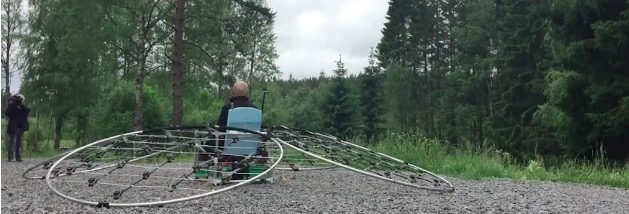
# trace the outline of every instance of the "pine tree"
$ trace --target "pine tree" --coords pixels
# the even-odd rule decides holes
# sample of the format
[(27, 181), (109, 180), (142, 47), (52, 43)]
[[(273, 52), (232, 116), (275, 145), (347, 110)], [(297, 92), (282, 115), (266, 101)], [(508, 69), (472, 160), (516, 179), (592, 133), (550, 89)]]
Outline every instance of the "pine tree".
[(419, 55), (414, 44), (419, 40), (413, 40), (410, 35), (409, 29), (411, 18), (414, 14), (413, 7), (414, 2), (407, 0), (390, 0), (386, 17), (387, 21), (382, 30), (382, 37), (377, 47), (377, 57), (379, 64), (384, 70), (383, 92), (386, 93), (385, 99), (386, 107), (391, 110), (390, 113), (389, 122), (395, 127), (403, 130), (415, 128), (416, 123), (418, 120), (418, 113), (408, 109), (418, 109), (417, 102), (418, 91), (420, 90), (415, 69), (410, 69), (409, 62), (415, 63), (419, 61), (416, 56)]
[(393, 64), (400, 64), (405, 55), (404, 46), (407, 40), (407, 20), (410, 14), (410, 0), (391, 0), (389, 3), (389, 8), (387, 12), (386, 18), (388, 21), (384, 24), (384, 28), (382, 31), (383, 36), (380, 42), (377, 46), (378, 54), (379, 52), (378, 58), (381, 67), (386, 68)]
[[(553, 2), (551, 8), (553, 16), (549, 23), (549, 39), (551, 44), (553, 60), (558, 65), (546, 76), (547, 84), (546, 92), (547, 102), (536, 115), (553, 130), (557, 140), (571, 157), (580, 156), (607, 155), (608, 159), (623, 161), (629, 157), (629, 145), (625, 139), (629, 139), (629, 101), (629, 63), (627, 62), (629, 46), (629, 3), (625, 0), (595, 1), (576, 5), (573, 1), (559, 0)], [(602, 148), (604, 154), (600, 153)]]
[(341, 58), (340, 60), (336, 61), (337, 67), (334, 71), (334, 76), (329, 85), (329, 92), (324, 102), (325, 108), (324, 114), (328, 116), (328, 119), (326, 124), (327, 132), (342, 138), (351, 136), (351, 135), (356, 134), (356, 126), (358, 106), (354, 96), (349, 86), (347, 85), (346, 80), (347, 71)]
[(368, 139), (372, 140), (378, 137), (382, 128), (382, 116), (383, 112), (381, 104), (382, 102), (380, 81), (382, 78), (382, 72), (380, 67), (376, 65), (376, 54), (373, 47), (369, 56), (369, 66), (365, 68), (360, 82), (361, 84), (361, 89), (360, 93), (361, 97), (362, 113), (365, 128), (364, 130), (364, 134)]
[[(515, 154), (539, 153), (547, 149), (536, 146), (553, 145), (546, 140), (546, 131), (533, 124), (532, 117), (539, 105), (544, 102), (543, 90), (538, 86), (543, 79), (545, 70), (542, 63), (549, 57), (544, 42), (546, 30), (543, 26), (548, 8), (548, 1), (537, 0), (523, 2), (505, 1), (497, 5), (497, 14), (500, 20), (496, 23), (498, 38), (496, 64), (497, 74), (493, 80), (494, 90), (492, 107), (495, 112), (490, 122), (491, 128), (487, 134), (492, 141), (501, 143), (497, 147), (511, 151), (520, 151)], [(528, 158), (523, 155), (516, 155), (516, 158)]]

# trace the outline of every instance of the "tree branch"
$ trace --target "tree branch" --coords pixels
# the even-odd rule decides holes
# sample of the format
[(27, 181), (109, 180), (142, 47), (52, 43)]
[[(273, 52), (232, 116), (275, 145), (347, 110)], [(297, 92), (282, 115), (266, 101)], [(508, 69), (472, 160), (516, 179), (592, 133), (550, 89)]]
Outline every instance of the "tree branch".
[[(114, 25), (114, 26), (119, 27), (120, 25), (116, 22), (114, 18), (111, 14), (106, 8), (102, 1), (99, 1), (100, 4), (104, 11), (106, 15), (111, 21)], [(133, 50), (128, 50), (120, 46), (118, 46), (114, 41), (113, 45), (120, 49), (120, 50), (130, 52), (134, 54), (136, 54), (138, 53)], [(134, 45), (136, 49), (139, 48), (139, 44), (136, 43), (132, 38), (128, 38), (129, 41)], [(132, 13), (132, 14), (137, 15), (137, 13), (128, 8), (126, 8), (118, 4), (114, 4), (126, 9)]]
[(137, 53), (134, 49), (130, 49), (126, 48), (123, 46), (118, 45), (117, 42), (112, 42), (114, 43), (111, 43), (114, 47), (126, 53), (127, 54), (131, 53), (130, 54), (130, 55), (133, 59), (137, 59), (137, 57), (135, 56)]
[(267, 18), (267, 21), (272, 21), (277, 13), (271, 12), (270, 8), (262, 6), (259, 5), (253, 2), (246, 1), (242, 0), (234, 0), (237, 4), (246, 9), (251, 10)]
[[(175, 7), (175, 5), (173, 4), (169, 4), (171, 5), (164, 10), (161, 10), (159, 7), (155, 6), (153, 9), (157, 9), (159, 14), (156, 19), (152, 20), (149, 19), (147, 22), (146, 28), (151, 28), (155, 25), (166, 16), (167, 16), (168, 12), (169, 11), (173, 10)], [(155, 0), (155, 5), (157, 5), (158, 0)]]
[(158, 41), (150, 41), (148, 42), (147, 43), (148, 47), (146, 49), (143, 56), (146, 58), (147, 56), (148, 58), (148, 56), (157, 42)]
[(220, 65), (214, 58), (214, 57), (200, 46), (196, 44), (192, 43), (188, 41), (184, 41), (185, 44), (190, 45), (197, 48), (200, 51), (210, 59), (212, 67), (213, 66), (217, 71), (220, 66)]
[[(158, 13), (160, 13), (159, 9), (157, 8), (158, 2), (159, 1), (153, 0), (153, 3), (148, 13), (146, 14), (148, 15), (147, 20), (147, 25), (143, 26), (145, 29), (147, 28), (151, 29), (149, 28), (153, 27), (149, 25), (152, 23), (153, 14), (156, 9), (158, 10)], [(155, 20), (160, 20), (160, 18), (158, 18)]]
[(227, 22), (236, 21), (236, 19), (230, 18), (221, 18), (213, 16), (205, 15), (191, 15), (189, 14), (185, 16), (187, 17), (185, 18), (189, 19), (200, 18), (204, 18), (212, 20), (215, 20), (223, 22)]
[[(138, 16), (142, 15), (137, 12), (141, 9), (140, 8), (136, 8), (130, 7), (125, 5), (119, 1), (117, 1), (113, 4), (115, 5), (122, 8), (127, 10), (129, 12), (135, 16), (133, 17), (140, 17)], [(126, 2), (128, 1), (123, 1)]]
[(171, 58), (168, 54), (169, 53), (163, 52), (163, 54), (169, 61), (174, 62), (175, 60)]

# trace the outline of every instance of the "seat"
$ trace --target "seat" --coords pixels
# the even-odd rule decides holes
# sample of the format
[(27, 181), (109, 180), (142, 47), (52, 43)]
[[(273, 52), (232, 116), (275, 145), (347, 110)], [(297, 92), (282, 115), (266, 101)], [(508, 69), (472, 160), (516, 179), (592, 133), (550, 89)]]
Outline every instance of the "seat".
[[(260, 135), (232, 130), (227, 130), (225, 138), (225, 144), (224, 155), (242, 156), (255, 155), (257, 154), (259, 144), (261, 143)], [(227, 126), (230, 127), (244, 129), (258, 132), (261, 130), (262, 122), (262, 111), (252, 107), (237, 107), (229, 110), (227, 122)]]
[[(229, 156), (236, 156), (245, 157), (250, 155), (257, 159), (259, 158), (266, 159), (266, 153), (259, 154), (259, 147), (263, 143), (259, 135), (250, 133), (233, 130), (226, 130), (225, 141), (223, 154)], [(237, 107), (229, 110), (227, 122), (227, 126), (230, 127), (260, 132), (262, 128), (262, 111), (258, 109), (250, 107)], [(253, 164), (246, 168), (243, 173), (247, 177), (256, 175), (266, 170), (269, 166), (265, 164)], [(268, 182), (273, 183), (273, 173), (269, 172), (268, 174), (260, 178), (259, 181)]]

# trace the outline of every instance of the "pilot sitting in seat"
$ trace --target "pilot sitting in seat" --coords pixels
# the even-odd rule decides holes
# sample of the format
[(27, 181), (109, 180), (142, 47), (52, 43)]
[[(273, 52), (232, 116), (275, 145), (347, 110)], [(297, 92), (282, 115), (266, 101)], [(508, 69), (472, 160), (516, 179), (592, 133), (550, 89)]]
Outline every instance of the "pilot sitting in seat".
[[(225, 127), (226, 127), (228, 122), (228, 118), (230, 110), (241, 107), (249, 107), (253, 108), (258, 109), (249, 99), (248, 94), (249, 91), (248, 84), (243, 81), (237, 81), (232, 87), (232, 96), (227, 104), (222, 107), (217, 124), (219, 127), (218, 131), (224, 133), (227, 131)], [(219, 162), (229, 162), (240, 161), (245, 158), (242, 156), (228, 155), (224, 155)], [(225, 150), (225, 142), (224, 137), (219, 137), (215, 144), (216, 148), (220, 150)], [(198, 154), (197, 161), (201, 162), (209, 160), (208, 154), (204, 154), (200, 153), (202, 154)], [(235, 180), (242, 178), (243, 174), (236, 174), (231, 178)], [(246, 169), (241, 172), (246, 173)], [(232, 141), (231, 139), (226, 141)], [(258, 130), (252, 130), (255, 131), (260, 131)]]

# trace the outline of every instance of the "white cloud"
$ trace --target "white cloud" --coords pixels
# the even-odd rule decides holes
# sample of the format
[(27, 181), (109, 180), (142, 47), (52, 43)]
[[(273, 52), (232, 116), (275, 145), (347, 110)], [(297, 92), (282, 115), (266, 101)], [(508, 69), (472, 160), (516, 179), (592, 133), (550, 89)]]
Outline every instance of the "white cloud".
[(286, 78), (291, 74), (296, 78), (317, 76), (322, 69), (329, 75), (335, 67), (335, 61), (339, 59), (339, 54), (342, 54), (342, 58), (349, 73), (354, 74), (359, 73), (367, 64), (367, 57), (371, 47), (375, 47), (381, 38), (381, 30), (385, 21), (385, 17), (388, 6), (388, 0), (345, 0), (341, 1), (327, 0), (269, 0), (268, 5), (277, 13), (275, 27), (276, 41), (279, 57), (277, 63)]

